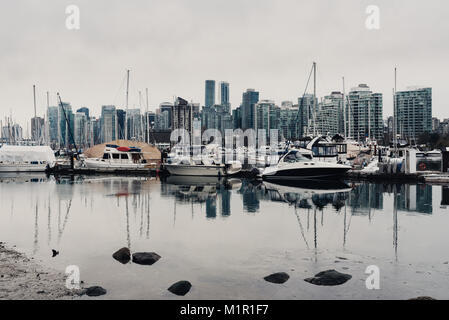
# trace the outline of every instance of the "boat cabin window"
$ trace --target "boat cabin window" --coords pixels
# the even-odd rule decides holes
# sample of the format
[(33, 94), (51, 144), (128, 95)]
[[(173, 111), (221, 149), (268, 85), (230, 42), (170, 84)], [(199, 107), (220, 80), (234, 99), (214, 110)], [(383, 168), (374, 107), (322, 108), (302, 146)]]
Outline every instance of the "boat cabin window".
[(133, 153), (131, 154), (132, 158), (132, 159), (134, 163), (138, 163), (141, 158), (139, 153)]
[(128, 154), (121, 154), (120, 157), (121, 155), (121, 159), (125, 159), (128, 160), (129, 159)]
[(337, 149), (335, 145), (319, 145), (317, 146), (313, 146), (312, 149), (313, 153), (315, 157), (322, 157), (337, 156)]
[(346, 154), (347, 152), (347, 145), (345, 144), (337, 144), (337, 150), (339, 154)]
[(110, 158), (110, 154), (108, 153), (104, 153), (103, 155), (103, 159), (109, 159)]
[(112, 156), (113, 159), (119, 159), (120, 157), (120, 155), (116, 153), (113, 153)]
[(300, 162), (306, 162), (310, 161), (310, 159), (298, 151), (291, 151), (284, 157), (283, 162), (291, 163)]

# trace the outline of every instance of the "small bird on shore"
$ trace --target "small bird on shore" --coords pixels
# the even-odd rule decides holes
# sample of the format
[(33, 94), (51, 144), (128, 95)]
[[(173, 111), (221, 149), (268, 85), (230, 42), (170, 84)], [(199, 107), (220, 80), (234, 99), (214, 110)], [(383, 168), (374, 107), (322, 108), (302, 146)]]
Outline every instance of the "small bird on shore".
[(58, 255), (59, 253), (60, 252), (53, 249), (52, 250), (52, 257), (54, 257)]

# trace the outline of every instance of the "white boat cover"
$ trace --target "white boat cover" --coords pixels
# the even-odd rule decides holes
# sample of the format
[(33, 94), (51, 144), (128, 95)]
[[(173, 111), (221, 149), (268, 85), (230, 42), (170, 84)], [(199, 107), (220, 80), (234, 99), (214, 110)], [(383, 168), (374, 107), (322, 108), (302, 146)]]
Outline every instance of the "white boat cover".
[(17, 162), (19, 163), (35, 161), (45, 161), (52, 167), (55, 163), (56, 159), (53, 150), (48, 146), (23, 146), (7, 145), (3, 145), (0, 149), (0, 161), (5, 162)]

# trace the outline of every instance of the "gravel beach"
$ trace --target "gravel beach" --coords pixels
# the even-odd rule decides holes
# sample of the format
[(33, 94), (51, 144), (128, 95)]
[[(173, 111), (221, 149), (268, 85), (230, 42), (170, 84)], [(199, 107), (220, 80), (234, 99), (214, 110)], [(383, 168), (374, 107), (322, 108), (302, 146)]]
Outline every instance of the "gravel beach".
[(40, 266), (39, 263), (31, 259), (0, 242), (0, 300), (42, 300), (65, 299), (73, 299), (78, 296), (75, 292), (66, 289), (65, 284), (65, 275), (56, 271)]

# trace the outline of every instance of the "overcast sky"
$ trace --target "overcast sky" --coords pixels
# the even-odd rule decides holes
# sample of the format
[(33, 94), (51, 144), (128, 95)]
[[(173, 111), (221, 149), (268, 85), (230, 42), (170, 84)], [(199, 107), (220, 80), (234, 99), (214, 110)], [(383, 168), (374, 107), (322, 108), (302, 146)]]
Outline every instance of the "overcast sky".
[[(2, 119), (12, 111), (13, 117), (23, 124), (33, 115), (32, 85), (37, 84), (38, 113), (43, 115), (46, 105), (45, 91), (51, 91), (51, 104), (56, 104), (55, 92), (60, 92), (64, 101), (70, 102), (74, 108), (89, 107), (94, 115), (99, 115), (101, 105), (112, 104), (123, 106), (125, 102), (124, 80), (126, 69), (131, 69), (130, 107), (139, 105), (138, 91), (149, 87), (150, 109), (154, 110), (162, 101), (172, 101), (175, 95), (204, 104), (204, 80), (210, 79), (229, 81), (232, 109), (240, 104), (243, 91), (250, 87), (260, 91), (260, 99), (272, 99), (278, 104), (285, 100), (295, 101), (302, 95), (312, 62), (317, 61), (317, 93), (321, 96), (342, 88), (342, 75), (346, 78), (347, 89), (366, 82), (373, 90), (384, 94), (384, 119), (392, 113), (392, 89), (394, 85), (394, 67), (398, 66), (398, 90), (414, 85), (433, 87), (433, 115), (442, 118), (449, 117), (448, 89), (449, 53), (449, 2), (445, 0), (388, 0), (384, 1), (338, 0), (160, 0), (91, 0), (79, 1), (45, 0), (41, 1), (25, 0), (4, 1), (0, 2), (0, 115)], [(65, 7), (71, 3), (80, 7), (80, 30), (67, 30)], [(367, 5), (377, 5), (380, 9), (380, 30), (368, 30), (365, 26)]]

